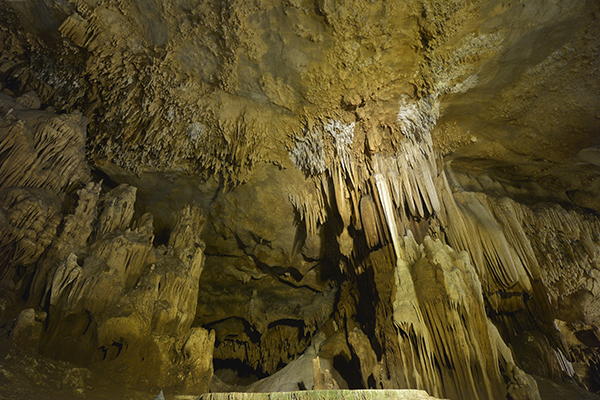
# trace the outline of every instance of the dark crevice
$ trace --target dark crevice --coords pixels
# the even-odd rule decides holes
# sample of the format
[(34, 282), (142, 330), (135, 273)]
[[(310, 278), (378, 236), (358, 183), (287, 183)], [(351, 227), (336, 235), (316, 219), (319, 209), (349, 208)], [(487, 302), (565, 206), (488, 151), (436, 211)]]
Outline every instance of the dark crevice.
[[(219, 359), (215, 358), (213, 361), (215, 375), (225, 383), (233, 385), (246, 385), (267, 377), (270, 376), (269, 375), (248, 365), (237, 359)], [(232, 373), (226, 373), (227, 370), (234, 372)]]
[(294, 268), (286, 268), (277, 266), (271, 267), (265, 263), (261, 261), (254, 255), (249, 255), (252, 259), (261, 272), (267, 274), (276, 278), (280, 282), (295, 289), (304, 288), (308, 289), (316, 293), (321, 293), (321, 292), (309, 286), (305, 285), (296, 285), (289, 281), (285, 279), (281, 278), (281, 276), (287, 273), (291, 275), (296, 281), (301, 281), (304, 277)]
[(108, 192), (113, 189), (119, 186), (119, 184), (113, 180), (110, 176), (103, 171), (97, 168), (92, 168), (91, 173), (92, 179), (96, 182), (102, 181), (102, 188), (104, 192)]
[(349, 362), (343, 355), (339, 355), (334, 357), (333, 362), (333, 367), (339, 372), (342, 377), (347, 383), (350, 389), (354, 390), (357, 389), (366, 389), (361, 383), (362, 379), (360, 372), (360, 361), (354, 356)]
[(170, 228), (164, 228), (157, 232), (155, 235), (153, 243), (154, 247), (159, 247), (157, 246), (163, 245), (167, 246), (172, 232)]
[(287, 319), (283, 319), (275, 321), (271, 322), (268, 326), (268, 330), (275, 327), (284, 325), (298, 328), (298, 332), (299, 340), (305, 337), (304, 332), (305, 325), (303, 320)]
[[(259, 343), (261, 338), (261, 333), (252, 328), (252, 327), (248, 321), (242, 318), (236, 317), (229, 317), (223, 319), (211, 322), (202, 326), (203, 328), (208, 330), (215, 329), (216, 326), (231, 319), (240, 321), (244, 326), (244, 331), (250, 340), (255, 343)], [(215, 346), (216, 348), (220, 343), (220, 341), (217, 339)]]

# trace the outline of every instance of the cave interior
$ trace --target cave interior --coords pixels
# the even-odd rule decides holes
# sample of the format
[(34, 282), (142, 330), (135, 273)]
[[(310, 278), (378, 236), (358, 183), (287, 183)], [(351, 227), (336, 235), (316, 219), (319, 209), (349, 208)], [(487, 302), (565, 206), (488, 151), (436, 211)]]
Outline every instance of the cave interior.
[(472, 400), (600, 399), (600, 2), (593, 0), (0, 0), (0, 394), (8, 399), (152, 399), (157, 393), (165, 399), (245, 400), (248, 393), (276, 396), (332, 389), (336, 398), (376, 400), (385, 393), (393, 398)]

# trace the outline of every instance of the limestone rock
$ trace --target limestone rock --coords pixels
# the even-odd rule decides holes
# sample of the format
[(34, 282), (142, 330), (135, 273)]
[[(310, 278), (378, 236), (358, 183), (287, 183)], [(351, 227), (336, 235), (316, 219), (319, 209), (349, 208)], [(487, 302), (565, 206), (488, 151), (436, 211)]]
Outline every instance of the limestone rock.
[(570, 362), (566, 360), (560, 349), (557, 350), (553, 349), (549, 341), (544, 335), (539, 332), (532, 332), (526, 331), (511, 339), (511, 344), (515, 353), (515, 359), (525, 372), (538, 376), (549, 377), (556, 379), (561, 379), (564, 370), (569, 370), (570, 374), (573, 374)]
[[(161, 385), (167, 385), (180, 373), (196, 390), (206, 390), (212, 371), (212, 348), (215, 336), (197, 327), (189, 333), (194, 319), (198, 293), (198, 284), (204, 261), (200, 233), (204, 220), (198, 209), (194, 207), (183, 208), (179, 222), (173, 230), (170, 250), (162, 254), (153, 245), (152, 216), (144, 215), (131, 230), (135, 189), (124, 184), (101, 197), (99, 185), (90, 184), (79, 191), (79, 200), (73, 214), (66, 215), (63, 231), (55, 240), (42, 264), (46, 269), (39, 269), (32, 288), (41, 292), (31, 298), (40, 298), (42, 307), (47, 307), (48, 321), (42, 332), (40, 352), (45, 355), (86, 365), (91, 363), (104, 362), (108, 373), (113, 373), (116, 380), (143, 385), (151, 384), (147, 375), (135, 372), (144, 367)], [(186, 353), (185, 357), (175, 355)]]
[[(447, 215), (451, 225), (450, 240), (456, 248), (467, 250), (470, 254), (482, 277), (484, 284), (489, 286), (486, 291), (492, 293), (496, 292), (495, 288), (505, 293), (523, 293), (532, 291), (531, 280), (539, 278), (539, 265), (521, 221), (524, 221), (519, 205), (506, 199), (496, 201), (481, 194), (471, 193), (465, 193), (453, 196), (460, 204), (459, 208), (449, 204), (448, 208), (454, 210)], [(514, 311), (515, 307), (523, 307), (510, 302), (519, 299), (507, 297), (507, 300), (491, 299), (495, 307), (501, 308), (506, 307)], [(469, 237), (478, 239), (467, 242)], [(464, 222), (458, 222), (456, 218), (462, 218)]]
[[(89, 169), (86, 163), (84, 149), (87, 119), (78, 112), (60, 115), (39, 110), (39, 100), (34, 92), (29, 92), (15, 100), (6, 94), (0, 94), (0, 179), (0, 280), (3, 288), (2, 303), (15, 305), (15, 296), (22, 295), (28, 280), (36, 273), (33, 266), (56, 238), (59, 227), (65, 193), (86, 182), (89, 178)], [(4, 317), (3, 309), (0, 313), (0, 320)]]
[[(338, 385), (343, 388), (348, 388), (348, 384), (335, 368), (332, 355), (327, 353), (326, 358), (322, 358), (318, 355), (323, 333), (319, 332), (304, 353), (281, 369), (269, 376), (248, 385), (232, 384), (228, 384), (219, 379), (219, 375), (225, 379), (228, 378), (220, 371), (214, 377), (210, 387), (210, 392), (236, 392), (259, 393), (286, 392), (299, 390), (310, 390), (316, 385), (325, 385), (334, 386)], [(314, 381), (316, 376), (317, 382)]]
[(99, 215), (96, 222), (97, 226), (95, 232), (94, 238), (97, 240), (106, 234), (118, 230), (124, 231), (130, 225), (133, 215), (136, 196), (136, 188), (128, 185), (123, 184), (109, 192), (99, 200), (98, 209)]
[(510, 366), (509, 374), (511, 375), (511, 380), (508, 387), (508, 393), (511, 398), (515, 400), (541, 400), (537, 383), (533, 377), (526, 374), (516, 366)]
[(58, 200), (42, 189), (28, 188), (11, 188), (0, 191), (2, 233), (0, 233), (0, 241), (2, 248), (2, 264), (30, 265), (35, 263), (54, 238), (60, 219)]
[[(402, 302), (395, 304), (394, 319), (402, 331), (409, 331), (413, 324), (416, 335), (422, 335), (423, 346), (430, 346), (434, 343), (445, 343), (440, 347), (444, 349), (444, 355), (431, 354), (433, 362), (450, 365), (460, 365), (462, 360), (469, 360), (468, 365), (480, 365), (474, 369), (466, 365), (454, 371), (442, 368), (439, 377), (449, 373), (453, 378), (436, 383), (436, 373), (423, 375), (423, 384), (432, 391), (448, 382), (476, 382), (484, 380), (484, 385), (444, 387), (441, 392), (450, 397), (493, 398), (504, 390), (504, 384), (499, 367), (502, 361), (499, 349), (504, 343), (498, 343), (497, 338), (489, 327), (484, 309), (484, 304), (480, 284), (475, 271), (468, 259), (455, 253), (449, 247), (426, 237), (424, 245), (417, 254), (416, 262), (410, 266), (410, 275), (404, 274), (400, 275), (401, 264), (398, 265), (398, 282), (405, 282), (407, 278), (413, 280), (416, 297), (410, 305), (406, 295), (401, 296)], [(416, 320), (407, 315), (405, 309), (410, 306), (418, 307), (415, 314)], [(420, 318), (426, 323), (421, 328), (417, 328)], [(405, 240), (407, 248), (412, 240), (409, 236)], [(424, 359), (421, 363), (428, 366), (428, 360)], [(476, 339), (467, 339), (474, 336), (480, 336)], [(467, 346), (467, 342), (477, 345)], [(485, 371), (478, 377), (479, 371)], [(451, 360), (457, 356), (456, 362)], [(423, 329), (420, 333), (417, 329)]]
[(0, 117), (2, 126), (0, 133), (0, 150), (3, 155), (3, 161), (0, 167), (0, 186), (4, 188), (15, 187), (35, 187), (49, 190), (53, 194), (72, 188), (78, 184), (87, 180), (89, 172), (86, 164), (84, 147), (86, 138), (86, 129), (87, 119), (79, 112), (60, 115), (39, 111), (16, 110), (12, 99), (1, 93), (0, 98), (4, 110), (14, 109), (11, 113), (17, 120), (7, 119), (5, 114)]
[(101, 185), (90, 182), (85, 186), (77, 191), (78, 200), (74, 211), (63, 216), (62, 226), (62, 230), (53, 240), (49, 247), (47, 256), (40, 262), (33, 278), (32, 286), (29, 296), (31, 304), (38, 306), (42, 300), (42, 296), (46, 293), (54, 278), (53, 270), (61, 263), (65, 261), (71, 253), (75, 254), (80, 252), (87, 247), (87, 242), (93, 231), (93, 224), (97, 214), (97, 203), (100, 195)]
[(24, 309), (17, 317), (14, 323), (10, 336), (12, 350), (19, 355), (35, 356), (38, 352), (39, 341), (43, 327), (43, 324), (46, 318), (46, 314), (32, 309)]
[(64, 221), (64, 228), (57, 240), (56, 246), (61, 255), (65, 251), (61, 249), (71, 247), (78, 249), (86, 246), (89, 238), (93, 231), (93, 223), (97, 216), (97, 205), (100, 197), (101, 185), (89, 181), (87, 185), (77, 191), (78, 199), (77, 205), (73, 213), (66, 215)]
[[(291, 257), (295, 243), (296, 230), (294, 226), (294, 210), (287, 200), (287, 193), (280, 191), (281, 185), (292, 185), (303, 177), (296, 171), (280, 171), (273, 166), (263, 165), (257, 168), (256, 173), (251, 181), (232, 190), (228, 193), (217, 193), (209, 216), (210, 224), (206, 228), (215, 233), (214, 237), (207, 236), (207, 245), (212, 252), (219, 252), (223, 254), (232, 254), (230, 248), (241, 248), (245, 254), (256, 257), (269, 266), (287, 268), (292, 261)], [(218, 236), (222, 237), (225, 241), (232, 244), (226, 247), (217, 241)], [(262, 211), (265, 205), (269, 205), (270, 212), (266, 214)]]
[(196, 391), (200, 393), (208, 391), (209, 384), (213, 375), (212, 353), (214, 348), (215, 335), (214, 331), (208, 331), (200, 327), (195, 327), (191, 329), (190, 335), (183, 348), (183, 353), (186, 359), (184, 369), (187, 375), (184, 379), (185, 385), (189, 387), (193, 387)]
[(16, 103), (23, 107), (31, 109), (39, 109), (41, 105), (40, 101), (37, 95), (34, 91), (30, 91), (15, 99)]
[(359, 360), (362, 378), (362, 384), (366, 387), (370, 387), (370, 379), (373, 375), (377, 375), (376, 368), (378, 364), (377, 356), (372, 348), (368, 338), (363, 332), (356, 328), (348, 333), (348, 340), (353, 352), (357, 356)]
[[(340, 387), (417, 388), (454, 399), (537, 398), (537, 388), (526, 372), (588, 384), (599, 369), (600, 230), (598, 169), (600, 8), (596, 2), (569, 0), (561, 2), (449, 1), (192, 1), (49, 1), (0, 3), (0, 329), (23, 309), (48, 313), (40, 338), (41, 355), (99, 366), (114, 380), (145, 387), (182, 385), (203, 391), (212, 374), (210, 358), (214, 359), (225, 390), (295, 390), (323, 384), (326, 369)], [(85, 371), (63, 378), (81, 389), (85, 384)], [(35, 328), (27, 310), (20, 325)]]
[(314, 385), (313, 390), (331, 390), (340, 389), (337, 383), (328, 369), (322, 370), (320, 362), (318, 355), (313, 361), (313, 375)]

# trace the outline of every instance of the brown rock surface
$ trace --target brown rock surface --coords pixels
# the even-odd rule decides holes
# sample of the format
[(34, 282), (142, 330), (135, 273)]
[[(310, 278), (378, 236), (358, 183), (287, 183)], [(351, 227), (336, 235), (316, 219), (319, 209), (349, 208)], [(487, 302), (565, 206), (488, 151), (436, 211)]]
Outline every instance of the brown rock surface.
[(599, 91), (600, 9), (596, 1), (368, 1), (364, 0), (146, 1), (49, 0), (0, 2), (0, 391), (32, 396), (46, 380), (59, 395), (88, 396), (91, 377), (176, 397), (212, 391), (274, 392), (319, 388), (419, 389), (449, 399), (537, 399), (600, 391), (600, 280)]

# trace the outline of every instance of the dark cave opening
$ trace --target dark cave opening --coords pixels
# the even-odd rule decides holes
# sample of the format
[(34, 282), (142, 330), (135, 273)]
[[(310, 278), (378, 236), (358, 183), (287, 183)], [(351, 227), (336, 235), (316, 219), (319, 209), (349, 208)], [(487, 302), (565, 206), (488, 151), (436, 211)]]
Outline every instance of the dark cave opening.
[(154, 240), (153, 245), (157, 247), (161, 245), (163, 245), (167, 246), (171, 235), (171, 229), (167, 228), (163, 228), (165, 229), (157, 230)]
[(354, 355), (349, 362), (343, 355), (338, 355), (333, 358), (333, 366), (339, 373), (346, 382), (347, 382), (349, 389), (365, 389), (362, 383), (362, 377), (360, 373), (360, 361)]
[(261, 379), (268, 377), (269, 375), (248, 365), (237, 359), (218, 359), (213, 359), (214, 375), (226, 384), (240, 386), (245, 386), (253, 383)]
[(113, 189), (120, 185), (112, 179), (108, 174), (101, 170), (97, 168), (91, 168), (91, 174), (94, 181), (98, 182), (102, 181), (102, 188), (104, 192), (108, 192)]
[(113, 341), (113, 342), (110, 346), (106, 347), (107, 346), (102, 346), (98, 349), (103, 353), (103, 355), (102, 361), (110, 361), (116, 359), (120, 354), (123, 349), (123, 343)]

